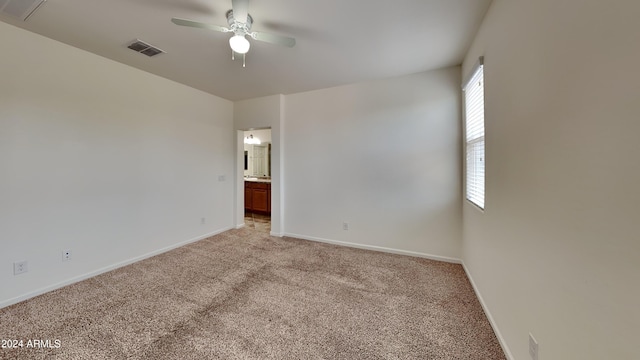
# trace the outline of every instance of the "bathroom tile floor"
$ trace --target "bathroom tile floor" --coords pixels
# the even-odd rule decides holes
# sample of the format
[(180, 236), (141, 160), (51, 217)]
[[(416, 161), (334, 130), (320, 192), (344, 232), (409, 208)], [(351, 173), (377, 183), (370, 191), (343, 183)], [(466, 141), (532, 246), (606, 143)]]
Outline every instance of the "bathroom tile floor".
[(270, 224), (271, 220), (270, 215), (258, 214), (257, 213), (245, 212), (245, 227), (249, 228), (254, 229), (261, 232), (270, 233), (271, 228)]

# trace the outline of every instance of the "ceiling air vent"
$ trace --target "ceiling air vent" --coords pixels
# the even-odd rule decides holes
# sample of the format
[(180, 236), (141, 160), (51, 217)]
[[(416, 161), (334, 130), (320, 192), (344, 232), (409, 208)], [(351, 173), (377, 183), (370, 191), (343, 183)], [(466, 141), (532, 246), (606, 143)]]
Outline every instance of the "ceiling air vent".
[(150, 57), (163, 53), (165, 53), (166, 52), (162, 50), (151, 45), (140, 40), (136, 39), (134, 42), (129, 45), (128, 44), (128, 48), (140, 53), (141, 53)]
[(26, 21), (46, 0), (0, 0), (0, 14), (6, 15)]

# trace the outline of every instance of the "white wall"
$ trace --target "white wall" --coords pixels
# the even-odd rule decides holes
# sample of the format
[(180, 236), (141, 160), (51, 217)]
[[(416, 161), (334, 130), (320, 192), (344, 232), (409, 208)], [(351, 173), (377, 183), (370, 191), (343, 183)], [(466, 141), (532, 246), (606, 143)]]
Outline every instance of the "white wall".
[(464, 205), (463, 260), (514, 359), (528, 359), (528, 332), (532, 333), (540, 343), (540, 359), (640, 359), (638, 340), (640, 321), (640, 243), (638, 234), (640, 194), (639, 140), (640, 58), (640, 23), (637, 19), (640, 9), (639, 1), (563, 0), (495, 0), (464, 62), (463, 73), (467, 75), (478, 56), (485, 55), (486, 133), (486, 211), (481, 213), (468, 204)]
[(234, 124), (236, 131), (236, 179), (234, 191), (235, 195), (235, 221), (236, 227), (244, 226), (244, 192), (243, 171), (244, 167), (243, 152), (243, 130), (251, 129), (270, 128), (272, 141), (271, 206), (271, 235), (282, 236), (283, 232), (283, 213), (282, 198), (283, 194), (282, 187), (284, 183), (282, 174), (284, 167), (282, 158), (284, 149), (284, 144), (282, 138), (284, 115), (281, 110), (284, 102), (283, 94), (264, 97), (234, 102)]
[[(231, 102), (111, 61), (0, 22), (0, 67), (2, 71), (0, 86), (0, 298), (0, 307), (38, 292), (150, 253), (232, 227), (234, 153), (233, 132), (233, 106)], [(29, 261), (29, 273), (13, 276), (13, 261)], [(61, 251), (72, 248), (73, 260), (62, 263)], [(220, 175), (226, 176), (227, 181), (217, 181)]]
[[(286, 145), (285, 161), (285, 231), (287, 235), (310, 239), (347, 243), (358, 246), (383, 248), (416, 255), (433, 255), (439, 258), (459, 259), (461, 238), (460, 121), (460, 67), (377, 81), (289, 95), (285, 97), (285, 118), (284, 137)], [(351, 228), (346, 231), (341, 228), (346, 220)]]

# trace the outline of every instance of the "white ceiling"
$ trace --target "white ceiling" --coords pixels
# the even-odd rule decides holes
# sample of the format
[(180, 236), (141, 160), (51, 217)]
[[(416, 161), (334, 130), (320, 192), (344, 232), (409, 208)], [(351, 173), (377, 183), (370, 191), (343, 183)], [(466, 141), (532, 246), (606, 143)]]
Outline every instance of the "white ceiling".
[[(241, 60), (232, 61), (228, 40), (230, 35), (209, 30), (178, 26), (169, 21), (173, 16), (227, 26), (225, 14), (231, 7), (231, 0), (48, 0), (26, 22), (0, 14), (0, 20), (82, 49), (230, 100), (238, 100), (276, 94), (287, 94), (388, 77), (408, 74), (460, 64), (491, 0), (255, 0), (250, 2), (249, 11), (255, 21), (251, 30), (274, 33), (296, 38), (296, 47), (287, 48), (251, 40), (251, 48), (246, 58), (247, 66), (243, 69)], [(127, 45), (135, 39), (140, 39), (167, 52), (151, 58), (128, 49)]]

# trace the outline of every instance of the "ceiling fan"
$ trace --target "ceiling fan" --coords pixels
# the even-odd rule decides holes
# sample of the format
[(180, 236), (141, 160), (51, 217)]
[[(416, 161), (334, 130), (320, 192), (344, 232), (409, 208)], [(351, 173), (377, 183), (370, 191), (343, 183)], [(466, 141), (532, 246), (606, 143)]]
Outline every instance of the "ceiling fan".
[(245, 65), (244, 59), (250, 48), (250, 43), (245, 36), (248, 36), (255, 40), (283, 46), (292, 47), (296, 44), (294, 38), (254, 31), (250, 31), (254, 19), (248, 14), (249, 0), (232, 0), (232, 9), (226, 12), (227, 21), (229, 26), (225, 27), (181, 18), (172, 18), (171, 21), (175, 24), (185, 26), (208, 29), (225, 33), (231, 32), (235, 34), (229, 39), (229, 43), (232, 50), (232, 59), (234, 59), (234, 53), (243, 54), (243, 68)]

